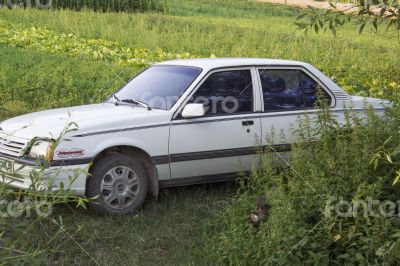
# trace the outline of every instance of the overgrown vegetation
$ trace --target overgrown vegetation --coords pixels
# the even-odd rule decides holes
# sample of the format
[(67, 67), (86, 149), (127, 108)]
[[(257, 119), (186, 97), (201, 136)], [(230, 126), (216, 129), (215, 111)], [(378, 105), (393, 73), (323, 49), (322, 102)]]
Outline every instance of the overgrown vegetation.
[[(399, 110), (397, 104), (391, 111), (389, 116), (382, 120), (369, 109), (363, 115), (349, 110), (346, 114), (347, 123), (340, 126), (328, 111), (321, 111), (318, 117), (301, 117), (299, 122), (301, 126), (297, 133), (302, 140), (294, 149), (290, 163), (293, 169), (286, 166), (282, 168), (273, 167), (281, 159), (275, 154), (265, 154), (262, 170), (256, 172), (250, 177), (241, 180), (239, 189), (210, 231), (209, 245), (213, 247), (207, 251), (209, 261), (216, 261), (220, 264), (239, 264), (243, 262), (250, 264), (274, 265), (278, 264), (287, 265), (311, 264), (315, 265), (338, 264), (359, 264), (390, 265), (400, 261), (400, 214), (397, 207), (392, 215), (386, 217), (380, 214), (378, 205), (372, 206), (371, 212), (365, 215), (361, 205), (355, 210), (344, 204), (337, 210), (336, 206), (342, 199), (349, 203), (372, 200), (397, 202), (400, 195), (399, 187), (392, 185), (398, 169), (391, 164), (379, 162), (376, 168), (372, 162), (376, 152), (386, 145), (391, 147), (390, 161), (399, 162)], [(268, 221), (255, 228), (248, 221), (248, 216), (254, 206), (257, 195), (267, 195), (271, 208)], [(320, 135), (320, 142), (314, 143), (316, 134)]]
[(107, 61), (114, 61), (120, 65), (131, 65), (146, 66), (154, 62), (176, 59), (183, 59), (191, 57), (190, 53), (175, 54), (167, 53), (160, 49), (154, 51), (150, 51), (146, 49), (140, 49), (129, 47), (124, 47), (117, 42), (113, 42), (97, 39), (91, 39), (87, 40), (80, 38), (73, 33), (65, 34), (58, 34), (45, 28), (37, 27), (24, 28), (17, 24), (12, 24), (0, 19), (0, 43), (7, 44), (14, 47), (19, 47), (51, 53), (64, 53), (74, 57), (86, 57), (87, 59)]
[[(320, 115), (319, 133), (323, 136), (321, 145), (299, 144), (294, 150), (293, 167), (321, 196), (316, 193), (293, 171), (284, 167), (278, 170), (270, 167), (270, 161), (278, 159), (271, 154), (265, 156), (264, 168), (247, 179), (239, 179), (239, 190), (231, 184), (200, 186), (163, 190), (157, 202), (149, 201), (139, 214), (125, 217), (101, 217), (89, 212), (75, 209), (74, 205), (55, 205), (51, 219), (19, 218), (1, 219), (0, 243), (12, 249), (0, 253), (1, 259), (18, 255), (18, 263), (49, 264), (91, 264), (93, 260), (68, 236), (67, 232), (96, 260), (103, 264), (266, 264), (333, 263), (390, 264), (399, 261), (399, 217), (367, 217), (347, 218), (327, 215), (325, 208), (327, 200), (334, 195), (349, 201), (367, 198), (396, 200), (399, 196), (398, 185), (393, 186), (399, 166), (399, 108), (396, 104), (388, 120), (382, 121), (369, 112), (367, 116), (368, 124), (362, 124), (349, 112), (349, 123), (356, 124), (353, 129), (346, 128), (339, 130), (330, 117)], [(175, 0), (169, 3), (169, 14), (99, 13), (88, 10), (74, 12), (67, 10), (49, 11), (14, 9), (1, 9), (0, 52), (0, 119), (39, 110), (101, 101), (147, 64), (171, 58), (188, 57), (231, 57), (235, 56), (279, 58), (306, 61), (318, 67), (331, 77), (349, 93), (377, 97), (389, 97), (397, 103), (400, 80), (400, 60), (399, 45), (396, 34), (366, 30), (360, 37), (351, 27), (345, 25), (335, 38), (329, 34), (303, 34), (292, 27), (299, 10), (285, 6), (262, 4), (239, 0), (203, 0), (199, 1)], [(266, 194), (272, 207), (269, 219), (256, 230), (246, 219), (254, 207), (255, 196)], [(302, 118), (303, 128), (299, 132), (305, 144), (309, 139), (307, 118)], [(208, 223), (206, 235), (202, 233)]]
[(342, 27), (350, 22), (354, 22), (358, 29), (358, 33), (362, 33), (367, 25), (371, 26), (376, 31), (380, 28), (384, 28), (388, 31), (395, 31), (400, 38), (400, 5), (398, 0), (354, 0), (352, 6), (342, 9), (337, 8), (336, 1), (328, 1), (331, 6), (331, 9), (323, 10), (310, 7), (299, 17), (308, 16), (308, 23), (295, 23), (301, 28), (307, 29), (310, 28), (315, 30), (315, 32), (330, 30), (336, 36), (337, 29)]

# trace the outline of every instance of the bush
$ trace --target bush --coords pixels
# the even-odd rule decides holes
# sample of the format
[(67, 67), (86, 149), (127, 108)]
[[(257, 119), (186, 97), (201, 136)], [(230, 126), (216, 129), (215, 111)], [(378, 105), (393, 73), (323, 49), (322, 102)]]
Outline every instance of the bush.
[(169, 9), (168, 0), (46, 0), (42, 0), (37, 4), (38, 1), (22, 0), (24, 1), (11, 1), (11, 5), (9, 0), (0, 0), (0, 4), (9, 8), (18, 7), (26, 7), (24, 8), (34, 7), (44, 9), (50, 8), (61, 9), (69, 9), (77, 11), (81, 11), (83, 9), (88, 9), (101, 12), (133, 12), (156, 11), (160, 11), (164, 12)]
[[(48, 162), (41, 158), (37, 158), (37, 168), (28, 172), (30, 183), (29, 188), (23, 191), (11, 188), (5, 183), (0, 183), (0, 214), (1, 218), (0, 227), (0, 256), (2, 264), (16, 265), (33, 264), (37, 263), (36, 259), (44, 254), (48, 255), (53, 251), (48, 244), (53, 244), (58, 236), (65, 233), (65, 231), (61, 217), (56, 220), (54, 216), (53, 210), (61, 204), (70, 204), (73, 206), (86, 208), (86, 205), (90, 199), (78, 197), (70, 190), (70, 186), (81, 173), (88, 174), (89, 165), (85, 168), (68, 171), (64, 169), (55, 170), (53, 174), (62, 172), (68, 174), (70, 183), (63, 183), (58, 190), (53, 190), (52, 181), (53, 176), (49, 176)], [(10, 173), (6, 162), (0, 161), (0, 179), (4, 180), (10, 176), (16, 179), (20, 179), (24, 168), (15, 169), (15, 172)], [(70, 122), (66, 124), (62, 133), (57, 139), (54, 144), (54, 149), (69, 131), (73, 131), (77, 129), (77, 124)], [(50, 231), (47, 224), (50, 222), (54, 225), (51, 228), (53, 235), (47, 238), (47, 244), (42, 245), (40, 241), (41, 237), (38, 233), (45, 228)], [(25, 228), (20, 228), (20, 223), (16, 223), (15, 218), (29, 223), (29, 229)], [(28, 239), (36, 243), (36, 246), (30, 246)], [(25, 233), (10, 233), (14, 230)], [(48, 184), (43, 184), (44, 179), (48, 181)]]
[[(297, 133), (302, 140), (300, 144), (294, 146), (290, 162), (293, 169), (286, 165), (274, 166), (281, 160), (274, 154), (265, 154), (262, 170), (255, 172), (248, 178), (239, 179), (240, 187), (236, 195), (229, 202), (216, 223), (209, 228), (208, 237), (210, 248), (203, 251), (207, 259), (218, 264), (273, 265), (282, 263), (288, 265), (313, 264), (375, 264), (393, 265), (399, 260), (400, 232), (399, 208), (390, 217), (368, 215), (364, 215), (362, 208), (350, 209), (339, 203), (343, 199), (350, 203), (372, 199), (382, 202), (386, 200), (397, 201), (400, 196), (399, 188), (392, 185), (400, 159), (399, 152), (390, 152), (400, 148), (398, 117), (400, 113), (395, 105), (385, 120), (378, 117), (370, 110), (359, 116), (350, 111), (346, 114), (347, 123), (340, 128), (328, 112), (322, 111), (314, 122), (307, 117), (300, 118), (301, 129)], [(269, 219), (256, 228), (247, 220), (255, 204), (255, 198), (259, 195), (267, 195), (271, 209)], [(371, 210), (379, 214), (378, 206), (374, 206)], [(320, 142), (315, 142), (315, 135), (321, 136)], [(331, 204), (340, 208), (332, 210)], [(381, 153), (384, 146), (387, 153)]]

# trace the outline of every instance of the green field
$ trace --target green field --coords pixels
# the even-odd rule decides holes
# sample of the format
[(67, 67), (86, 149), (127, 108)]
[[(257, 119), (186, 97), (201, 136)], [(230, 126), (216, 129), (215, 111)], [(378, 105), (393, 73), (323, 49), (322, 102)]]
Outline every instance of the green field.
[[(399, 90), (400, 78), (400, 62), (399, 41), (396, 33), (380, 31), (376, 33), (369, 29), (362, 35), (358, 35), (357, 30), (350, 25), (339, 31), (336, 38), (329, 33), (316, 34), (310, 30), (307, 36), (294, 25), (300, 10), (284, 6), (263, 4), (239, 0), (170, 0), (168, 13), (98, 13), (90, 11), (75, 12), (66, 10), (54, 11), (0, 9), (0, 107), (0, 119), (43, 109), (99, 102), (124, 83), (115, 77), (116, 72), (126, 81), (146, 65), (167, 59), (193, 57), (249, 57), (278, 58), (303, 61), (313, 64), (333, 79), (349, 93), (379, 97), (390, 91)], [(217, 219), (235, 193), (238, 185), (229, 183), (162, 190), (157, 202), (148, 202), (139, 214), (121, 217), (103, 217), (81, 209), (58, 206), (52, 218), (62, 220), (65, 228), (81, 246), (102, 265), (111, 264), (150, 265), (207, 264), (199, 253), (207, 249), (207, 225)], [(16, 255), (23, 263), (46, 264), (71, 264), (86, 265), (94, 263), (68, 236), (49, 220), (39, 221), (32, 228), (30, 219), (15, 220), (6, 218), (0, 222), (4, 231), (0, 233), (1, 242), (23, 252), (2, 252), (0, 262), (9, 263)]]

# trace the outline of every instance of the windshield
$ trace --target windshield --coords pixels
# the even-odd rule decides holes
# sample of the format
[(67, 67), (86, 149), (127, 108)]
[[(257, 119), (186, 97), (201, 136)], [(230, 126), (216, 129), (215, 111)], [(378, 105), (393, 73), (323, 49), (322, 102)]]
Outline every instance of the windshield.
[(154, 66), (147, 69), (134, 78), (118, 91), (115, 95), (121, 102), (132, 100), (137, 100), (148, 105), (149, 107), (157, 109), (168, 110), (174, 105), (179, 98), (186, 90), (194, 80), (201, 72), (202, 69), (184, 66)]

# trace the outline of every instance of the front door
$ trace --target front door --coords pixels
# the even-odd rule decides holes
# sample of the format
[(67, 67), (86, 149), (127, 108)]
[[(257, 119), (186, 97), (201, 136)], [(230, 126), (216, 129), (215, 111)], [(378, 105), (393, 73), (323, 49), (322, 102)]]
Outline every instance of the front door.
[(216, 181), (234, 177), (239, 172), (246, 172), (251, 170), (253, 166), (258, 166), (260, 159), (259, 150), (261, 143), (260, 135), (261, 131), (261, 125), (259, 114), (255, 114), (256, 108), (256, 100), (259, 95), (254, 85), (255, 71), (250, 68), (237, 68), (214, 71), (208, 74), (200, 85), (194, 91), (187, 103), (202, 103), (207, 111), (204, 117), (189, 119), (184, 119), (179, 115), (171, 122), (170, 143), (170, 157), (171, 177), (173, 182), (181, 183), (204, 182)]

